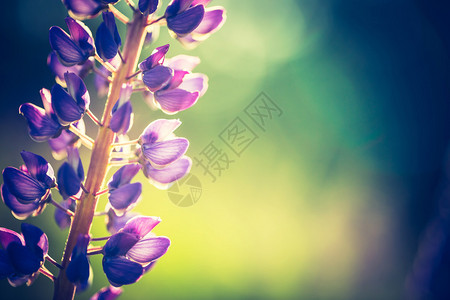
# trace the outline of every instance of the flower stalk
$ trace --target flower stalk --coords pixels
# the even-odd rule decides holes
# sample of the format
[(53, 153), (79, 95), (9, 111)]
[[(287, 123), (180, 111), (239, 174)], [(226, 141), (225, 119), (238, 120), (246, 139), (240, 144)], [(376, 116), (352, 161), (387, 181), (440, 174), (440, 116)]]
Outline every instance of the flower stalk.
[(67, 267), (74, 247), (80, 234), (89, 234), (97, 203), (98, 196), (96, 196), (101, 189), (105, 179), (109, 164), (112, 146), (115, 138), (115, 133), (108, 127), (111, 119), (111, 113), (115, 103), (119, 98), (122, 85), (127, 82), (127, 77), (135, 73), (146, 32), (147, 17), (139, 13), (134, 13), (133, 19), (129, 24), (123, 54), (125, 62), (120, 65), (114, 74), (101, 122), (104, 126), (99, 128), (99, 132), (92, 151), (90, 163), (85, 183), (85, 186), (88, 193), (84, 191), (77, 206), (64, 252), (62, 263), (63, 268), (55, 281), (54, 300), (60, 300), (73, 299), (76, 288), (74, 284), (68, 280), (65, 270)]

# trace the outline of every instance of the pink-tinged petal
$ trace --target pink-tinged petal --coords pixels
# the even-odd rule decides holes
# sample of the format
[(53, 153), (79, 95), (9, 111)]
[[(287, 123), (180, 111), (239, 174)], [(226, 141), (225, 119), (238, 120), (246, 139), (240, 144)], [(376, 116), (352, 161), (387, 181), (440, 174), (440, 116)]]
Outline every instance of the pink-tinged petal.
[(193, 6), (198, 5), (200, 4), (205, 6), (205, 7), (212, 1), (210, 0), (194, 0), (191, 5)]
[(178, 70), (174, 70), (174, 75), (173, 75), (171, 80), (170, 81), (164, 88), (164, 90), (169, 90), (174, 89), (180, 86), (180, 85), (183, 81), (184, 77), (190, 72)]
[(112, 286), (108, 286), (101, 289), (89, 299), (92, 300), (113, 300), (117, 299), (122, 293), (124, 291), (120, 288)]
[(158, 104), (162, 110), (168, 114), (173, 114), (185, 110), (189, 108), (195, 104), (199, 97), (199, 92), (194, 92), (192, 93), (182, 89), (176, 88), (178, 89), (158, 91), (155, 94), (155, 99)]
[(167, 67), (158, 65), (151, 69), (143, 73), (143, 81), (149, 90), (153, 92), (158, 90), (165, 86), (171, 79), (173, 75), (173, 70)]
[(109, 233), (114, 234), (121, 230), (130, 219), (134, 217), (139, 216), (139, 214), (131, 212), (127, 212), (121, 216), (118, 216), (113, 209), (109, 209), (108, 211), (107, 218), (107, 229)]
[(133, 234), (126, 232), (120, 232), (113, 235), (106, 243), (103, 249), (105, 257), (108, 256), (124, 256), (128, 251), (130, 249), (139, 241), (139, 237), (135, 234)]
[(206, 10), (205, 13), (204, 17), (201, 23), (200, 24), (194, 31), (195, 34), (211, 34), (216, 31), (220, 29), (223, 25), (226, 19), (226, 15), (225, 10), (223, 7), (211, 7)]
[(139, 216), (138, 216), (129, 220), (123, 228), (121, 232), (132, 233), (130, 234), (136, 235), (142, 238), (148, 234), (153, 228), (161, 222), (161, 220), (159, 217)]
[(74, 73), (67, 72), (64, 76), (67, 87), (68, 92), (71, 96), (76, 102), (80, 109), (86, 110), (89, 106), (90, 102), (90, 97), (86, 87), (83, 81), (79, 76)]
[(21, 155), (24, 162), (27, 168), (27, 172), (32, 176), (42, 183), (48, 188), (50, 188), (54, 186), (55, 177), (53, 168), (51, 166), (43, 157), (27, 151), (21, 151)]
[(185, 176), (190, 170), (192, 163), (191, 159), (187, 157), (183, 157), (171, 164), (163, 168), (159, 169), (154, 167), (149, 163), (144, 166), (144, 174), (150, 181), (153, 184), (158, 188), (162, 189), (166, 189), (175, 181)]
[(92, 34), (90, 30), (86, 25), (81, 22), (70, 17), (66, 17), (65, 21), (68, 27), (70, 34), (71, 38), (76, 42), (77, 42), (82, 50), (92, 52), (89, 54), (93, 55), (94, 48), (93, 47), (94, 42), (92, 36)]
[(193, 73), (195, 74), (191, 74), (187, 75), (179, 87), (181, 89), (186, 90), (190, 92), (199, 92), (199, 97), (203, 96), (207, 90), (208, 88), (208, 78), (206, 75), (198, 73)]
[(169, 164), (175, 161), (185, 154), (189, 145), (189, 141), (184, 138), (177, 138), (169, 140), (153, 143), (148, 144), (144, 144), (142, 147), (144, 157), (149, 160), (153, 163), (157, 165), (162, 166)]
[(115, 111), (112, 115), (110, 123), (110, 127), (113, 132), (120, 134), (126, 134), (130, 129), (132, 127), (134, 116), (131, 103), (130, 101), (127, 101)]
[(174, 16), (168, 17), (166, 19), (168, 28), (176, 33), (180, 35), (188, 34), (198, 27), (204, 16), (205, 10), (203, 5), (198, 5), (185, 10), (185, 11)]
[(45, 233), (39, 228), (31, 224), (26, 223), (22, 223), (21, 228), (22, 234), (24, 238), (26, 246), (31, 247), (37, 246), (38, 247), (42, 250), (42, 253), (38, 252), (35, 252), (39, 255), (45, 256), (48, 252), (49, 245), (48, 244), (48, 239)]
[(190, 72), (201, 62), (199, 57), (184, 55), (178, 55), (169, 59), (166, 59), (164, 65), (165, 65), (175, 70), (181, 70)]
[(66, 6), (69, 11), (70, 11), (71, 15), (75, 15), (78, 19), (83, 18), (87, 18), (96, 16), (101, 10), (105, 8), (104, 5), (99, 4), (99, 1), (93, 0), (62, 0), (62, 1)]
[(105, 256), (102, 263), (103, 265), (103, 269), (111, 285), (118, 287), (124, 285), (135, 283), (143, 274), (143, 269), (141, 265), (137, 263), (127, 259), (123, 257), (114, 257), (110, 258)]
[(141, 135), (139, 139), (141, 144), (148, 143), (153, 143), (157, 141), (161, 141), (165, 139), (171, 135), (175, 129), (176, 129), (181, 125), (181, 121), (177, 119), (170, 120), (164, 119), (158, 119), (149, 124), (145, 129)]
[(26, 119), (28, 127), (28, 132), (30, 136), (34, 141), (41, 142), (46, 141), (53, 137), (57, 136), (61, 129), (61, 125), (53, 118), (46, 114), (45, 110), (30, 103), (24, 103), (19, 108), (19, 113), (23, 115)]
[(86, 61), (88, 57), (77, 45), (69, 36), (66, 32), (64, 32), (60, 27), (54, 26), (50, 28), (49, 34), (50, 44), (53, 50), (56, 51), (61, 63), (66, 66), (72, 66), (80, 63)]
[(0, 227), (0, 244), (4, 250), (5, 249), (6, 249), (10, 243), (16, 242), (22, 245), (24, 245), (24, 241), (22, 236), (14, 231), (13, 231), (9, 229)]
[(5, 204), (11, 211), (14, 217), (20, 220), (23, 220), (34, 214), (35, 212), (39, 210), (40, 206), (39, 202), (31, 202), (27, 204), (24, 204), (17, 200), (15, 196), (10, 193), (6, 185), (4, 183), (1, 187), (1, 195), (3, 200)]
[(51, 95), (50, 90), (43, 88), (40, 90), (40, 94), (41, 98), (45, 111), (48, 116), (50, 116), (54, 113), (53, 110), (51, 102)]
[(42, 198), (45, 194), (46, 190), (43, 186), (38, 183), (38, 181), (29, 175), (15, 168), (11, 167), (8, 167), (3, 170), (3, 176), (4, 182), (7, 186), (8, 190), (16, 197), (17, 197), (19, 201), (23, 200), (24, 204), (25, 203), (38, 200)]
[(164, 255), (167, 251), (170, 244), (170, 240), (166, 237), (149, 237), (142, 239), (137, 243), (127, 252), (127, 256), (137, 262), (145, 264), (155, 260), (159, 258)]

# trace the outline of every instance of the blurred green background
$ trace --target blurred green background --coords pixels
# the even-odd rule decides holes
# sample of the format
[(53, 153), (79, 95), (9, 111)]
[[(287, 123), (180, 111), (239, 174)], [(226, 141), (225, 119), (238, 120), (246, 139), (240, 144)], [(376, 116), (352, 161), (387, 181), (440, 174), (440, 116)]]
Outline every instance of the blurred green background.
[[(143, 57), (149, 56), (154, 47), (172, 43), (168, 57), (183, 53), (199, 56), (202, 62), (196, 71), (209, 75), (209, 90), (194, 107), (176, 115), (184, 123), (175, 133), (191, 140), (188, 156), (195, 157), (212, 141), (235, 161), (214, 182), (197, 166), (192, 167), (192, 174), (201, 181), (202, 193), (197, 203), (182, 208), (170, 200), (167, 193), (145, 183), (143, 198), (136, 210), (142, 214), (160, 216), (163, 221), (155, 230), (156, 234), (170, 237), (173, 245), (153, 270), (134, 285), (124, 287), (123, 299), (400, 299), (424, 230), (437, 211), (436, 195), (441, 177), (449, 135), (449, 11), (440, 1), (332, 0), (238, 1), (216, 0), (211, 4), (225, 6), (229, 16), (223, 28), (193, 51), (184, 50), (162, 27), (159, 40), (144, 51)], [(25, 120), (18, 115), (18, 106), (25, 101), (40, 104), (38, 89), (53, 86), (53, 76), (45, 65), (48, 51), (48, 28), (54, 24), (65, 28), (66, 10), (59, 0), (21, 0), (2, 4), (2, 108), (0, 112), (1, 168), (21, 165), (19, 152), (24, 149), (45, 156), (56, 169), (62, 162), (52, 160), (48, 145), (35, 143), (28, 137)], [(238, 158), (218, 137), (236, 117), (240, 117), (259, 136)], [(43, 275), (31, 287), (11, 288), (5, 280), (0, 282), (1, 299), (48, 299), (53, 286)], [(281, 116), (274, 115), (263, 131), (249, 119), (244, 110), (263, 91), (282, 111)], [(60, 258), (67, 233), (54, 226), (52, 206), (44, 214), (26, 221), (41, 227), (49, 236), (52, 257)], [(165, 115), (152, 111), (137, 94), (133, 100), (136, 120), (130, 137), (137, 137), (149, 122)], [(450, 266), (444, 264), (428, 286), (435, 299), (446, 299), (450, 292), (445, 286)], [(77, 298), (86, 299), (108, 283), (101, 269), (101, 257), (91, 259), (95, 272), (93, 287)], [(0, 226), (19, 230), (20, 224), (3, 205), (0, 210)], [(91, 74), (86, 80), (92, 99), (93, 110), (99, 115), (105, 100), (96, 97)], [(103, 217), (94, 222), (93, 236), (106, 235)], [(89, 151), (83, 147), (82, 154), (87, 168)], [(99, 18), (87, 22), (95, 31)], [(90, 135), (95, 136), (96, 131), (88, 119)], [(123, 2), (116, 7), (129, 14)], [(98, 207), (106, 203), (103, 197)]]

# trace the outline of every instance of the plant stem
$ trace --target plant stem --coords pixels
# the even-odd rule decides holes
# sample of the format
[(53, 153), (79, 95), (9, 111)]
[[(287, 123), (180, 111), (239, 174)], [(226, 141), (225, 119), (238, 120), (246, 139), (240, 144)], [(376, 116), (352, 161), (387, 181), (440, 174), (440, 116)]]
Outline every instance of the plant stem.
[(100, 191), (105, 180), (111, 153), (112, 145), (115, 139), (115, 134), (109, 127), (112, 109), (115, 103), (119, 98), (122, 84), (126, 82), (126, 78), (134, 73), (138, 62), (146, 33), (145, 29), (147, 18), (139, 13), (135, 13), (128, 29), (123, 54), (125, 61), (118, 67), (117, 72), (113, 74), (113, 80), (111, 84), (102, 119), (104, 126), (99, 128), (99, 132), (92, 151), (90, 163), (85, 184), (86, 190), (91, 193), (84, 192), (80, 198), (75, 213), (70, 230), (63, 257), (62, 264), (63, 268), (55, 282), (54, 300), (66, 300), (73, 299), (76, 287), (66, 278), (65, 269), (69, 262), (73, 249), (80, 234), (89, 234), (98, 199), (95, 195)]

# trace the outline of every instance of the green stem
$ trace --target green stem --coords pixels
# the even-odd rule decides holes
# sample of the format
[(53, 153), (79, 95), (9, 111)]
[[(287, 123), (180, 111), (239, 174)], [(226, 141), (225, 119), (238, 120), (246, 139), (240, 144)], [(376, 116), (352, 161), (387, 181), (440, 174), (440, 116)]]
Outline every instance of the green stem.
[(67, 279), (65, 271), (69, 262), (73, 249), (80, 234), (89, 234), (97, 203), (98, 196), (94, 196), (100, 191), (105, 180), (111, 153), (112, 147), (115, 137), (114, 132), (109, 129), (112, 108), (120, 95), (122, 84), (126, 82), (128, 77), (135, 72), (145, 37), (145, 27), (148, 19), (139, 13), (135, 13), (132, 21), (129, 25), (123, 53), (125, 62), (120, 65), (113, 77), (101, 122), (104, 126), (99, 128), (99, 132), (92, 151), (90, 163), (85, 183), (85, 187), (88, 192), (84, 192), (80, 198), (75, 213), (70, 230), (63, 257), (62, 264), (63, 269), (60, 272), (58, 277), (55, 281), (54, 300), (68, 300), (73, 299), (76, 287)]

